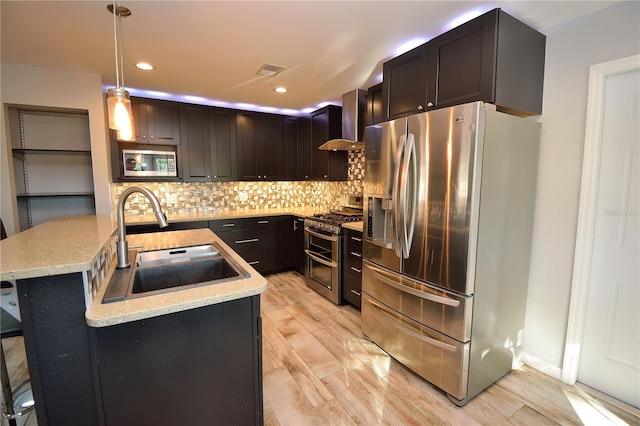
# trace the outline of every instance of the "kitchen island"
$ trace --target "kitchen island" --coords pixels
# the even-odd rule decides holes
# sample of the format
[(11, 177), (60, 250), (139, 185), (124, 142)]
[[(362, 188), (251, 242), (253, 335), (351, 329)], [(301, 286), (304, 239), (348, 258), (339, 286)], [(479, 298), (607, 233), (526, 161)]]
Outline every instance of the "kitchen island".
[[(250, 275), (246, 280), (181, 290), (106, 305), (100, 302), (115, 266), (115, 223), (107, 216), (88, 216), (51, 221), (1, 241), (0, 276), (2, 280), (17, 280), (26, 351), (39, 425), (62, 425), (125, 424), (187, 422), (191, 424), (211, 424), (212, 419), (255, 424), (262, 423), (261, 342), (259, 296), (266, 288), (266, 281), (238, 256), (228, 250)], [(144, 246), (143, 250), (212, 243), (228, 247), (208, 228), (127, 237), (131, 247)]]

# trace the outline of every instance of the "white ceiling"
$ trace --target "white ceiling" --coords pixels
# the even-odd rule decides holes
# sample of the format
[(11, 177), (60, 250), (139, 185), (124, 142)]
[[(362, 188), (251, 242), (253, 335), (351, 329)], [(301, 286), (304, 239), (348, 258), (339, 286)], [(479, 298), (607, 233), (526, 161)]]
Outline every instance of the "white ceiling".
[[(382, 63), (394, 56), (396, 47), (412, 39), (421, 38), (425, 41), (451, 28), (450, 22), (468, 12), (489, 10), (498, 7), (544, 33), (565, 22), (617, 3), (613, 1), (231, 1), (141, 1), (121, 0), (121, 4), (132, 10), (132, 16), (122, 19), (126, 88), (164, 92), (180, 100), (183, 94), (205, 98), (201, 103), (228, 102), (232, 108), (239, 102), (265, 107), (300, 109), (315, 108), (322, 102), (341, 103), (341, 95), (355, 88), (366, 88), (381, 81)], [(2, 63), (49, 68), (101, 75), (106, 86), (115, 85), (115, 69), (112, 13), (107, 10), (108, 1), (22, 1), (0, 0)], [(286, 70), (275, 77), (257, 76), (256, 72), (265, 63), (284, 66)], [(132, 66), (137, 61), (145, 61), (157, 66), (153, 71), (141, 71)], [(285, 94), (277, 94), (272, 90), (280, 84), (291, 90)], [(162, 98), (132, 90), (132, 94)]]

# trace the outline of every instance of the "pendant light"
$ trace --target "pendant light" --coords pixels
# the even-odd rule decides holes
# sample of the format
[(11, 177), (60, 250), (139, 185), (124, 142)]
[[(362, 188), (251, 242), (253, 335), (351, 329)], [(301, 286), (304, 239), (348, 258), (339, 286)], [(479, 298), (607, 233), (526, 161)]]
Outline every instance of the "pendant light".
[(116, 4), (115, 0), (114, 3), (107, 6), (107, 8), (113, 15), (115, 57), (116, 73), (116, 87), (107, 90), (107, 102), (109, 122), (109, 128), (118, 130), (118, 140), (134, 140), (135, 138), (130, 98), (129, 93), (124, 87), (124, 74), (122, 46), (121, 23), (121, 16), (131, 16), (131, 12), (128, 8)]

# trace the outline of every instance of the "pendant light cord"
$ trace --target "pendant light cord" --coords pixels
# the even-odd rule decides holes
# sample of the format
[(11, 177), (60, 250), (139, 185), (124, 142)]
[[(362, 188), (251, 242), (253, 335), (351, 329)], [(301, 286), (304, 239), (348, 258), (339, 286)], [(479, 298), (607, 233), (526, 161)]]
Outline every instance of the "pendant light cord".
[(119, 63), (118, 46), (118, 36), (116, 16), (117, 14), (117, 6), (115, 0), (114, 0), (113, 5), (113, 19), (114, 41), (115, 58), (116, 70), (116, 88), (120, 87)]
[(118, 13), (118, 24), (119, 42), (120, 62), (119, 60), (120, 68), (120, 79), (122, 87), (123, 88), (125, 87), (124, 76), (124, 70), (123, 51), (122, 32), (121, 19), (121, 15), (122, 14)]

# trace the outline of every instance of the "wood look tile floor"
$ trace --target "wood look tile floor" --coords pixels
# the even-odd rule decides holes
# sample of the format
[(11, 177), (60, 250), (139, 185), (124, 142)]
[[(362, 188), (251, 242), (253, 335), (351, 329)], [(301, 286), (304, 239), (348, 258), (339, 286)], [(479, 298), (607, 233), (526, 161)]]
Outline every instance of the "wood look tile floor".
[[(303, 277), (294, 271), (268, 276), (268, 288), (262, 297), (264, 406), (265, 425), (366, 425), (375, 424), (410, 425), (640, 425), (638, 410), (626, 410), (603, 399), (591, 396), (579, 387), (566, 385), (527, 366), (514, 370), (461, 408), (451, 403), (446, 395), (402, 366), (374, 344), (364, 339), (360, 329), (360, 312), (350, 305), (336, 306), (305, 286)], [(21, 383), (28, 375), (22, 337), (3, 339), (11, 383)], [(34, 413), (19, 424), (38, 426)]]

